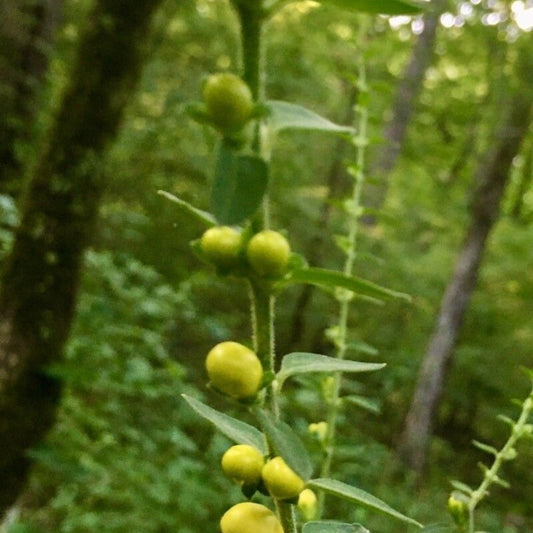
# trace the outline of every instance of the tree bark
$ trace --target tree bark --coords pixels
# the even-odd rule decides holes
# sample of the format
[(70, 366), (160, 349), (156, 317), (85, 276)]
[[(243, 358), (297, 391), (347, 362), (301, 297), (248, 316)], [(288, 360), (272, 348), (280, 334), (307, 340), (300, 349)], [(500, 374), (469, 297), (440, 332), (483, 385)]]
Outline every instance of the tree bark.
[(385, 143), (370, 166), (369, 175), (378, 179), (378, 183), (366, 187), (364, 206), (374, 211), (381, 207), (385, 199), (388, 188), (388, 178), (395, 166), (402, 149), (409, 123), (414, 112), (417, 97), (421, 89), (426, 72), (432, 61), (439, 20), (448, 0), (434, 0), (430, 9), (423, 17), (423, 28), (412, 51), (410, 59), (396, 92), (392, 108), (392, 116), (385, 129), (384, 134)]
[(17, 155), (17, 143), (28, 140), (31, 136), (31, 126), (36, 110), (36, 98), (43, 85), (57, 28), (61, 20), (63, 0), (4, 0), (0, 5), (0, 19), (4, 23), (0, 27), (0, 114), (3, 118), (0, 125), (0, 193), (9, 193), (16, 196), (21, 186), (19, 178), (22, 171), (23, 163)]
[(23, 204), (21, 224), (17, 231), (12, 251), (5, 263), (1, 279), (0, 308), (0, 461), (0, 516), (15, 502), (24, 485), (30, 465), (27, 451), (44, 436), (53, 423), (62, 385), (47, 371), (47, 366), (60, 358), (72, 322), (84, 250), (90, 241), (93, 225), (104, 186), (100, 161), (117, 130), (125, 105), (140, 74), (151, 17), (161, 0), (97, 0), (81, 40), (71, 81), (65, 93), (50, 135), (50, 141), (40, 158)]
[(422, 472), (426, 463), (432, 427), (439, 405), (447, 373), (460, 332), (470, 296), (475, 286), (487, 239), (499, 215), (501, 201), (508, 181), (513, 160), (520, 150), (521, 144), (527, 133), (531, 118), (532, 102), (531, 84), (525, 85), (512, 96), (506, 118), (497, 128), (476, 174), (476, 187), (470, 206), (470, 223), (451, 278), (442, 301), (435, 329), (430, 339), (428, 348), (422, 364), (411, 405), (408, 412), (398, 448), (399, 457), (419, 476)]

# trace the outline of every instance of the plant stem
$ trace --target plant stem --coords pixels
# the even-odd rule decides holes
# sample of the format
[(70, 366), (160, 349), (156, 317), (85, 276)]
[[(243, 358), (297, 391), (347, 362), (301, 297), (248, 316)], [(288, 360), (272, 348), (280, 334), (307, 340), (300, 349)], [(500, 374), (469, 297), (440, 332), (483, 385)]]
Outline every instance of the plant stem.
[(243, 72), (243, 78), (250, 88), (255, 101), (261, 101), (264, 97), (264, 59), (262, 42), (263, 26), (265, 19), (265, 14), (259, 2), (249, 2), (240, 2), (236, 6), (240, 21), (240, 27), (242, 54)]
[[(240, 20), (240, 24), (243, 70), (243, 78), (250, 88), (255, 102), (264, 101), (264, 59), (262, 41), (263, 26), (266, 18), (262, 0), (233, 0)], [(249, 279), (254, 348), (265, 370), (273, 375), (275, 371), (275, 332), (274, 328), (275, 306), (275, 299), (270, 283), (254, 279)], [(284, 533), (297, 533), (297, 529), (293, 506), (285, 502), (275, 501), (278, 514)], [(278, 392), (275, 379), (267, 392), (267, 400), (270, 410), (277, 419), (279, 415)], [(263, 142), (259, 120), (255, 126), (251, 148), (257, 155), (261, 156)], [(266, 197), (263, 203), (263, 213), (262, 220), (255, 220), (258, 227), (268, 227), (268, 201)]]
[[(359, 228), (359, 222), (361, 210), (361, 197), (365, 177), (364, 170), (367, 140), (368, 114), (367, 104), (358, 103), (356, 107), (359, 129), (352, 141), (356, 149), (356, 158), (355, 165), (350, 169), (354, 182), (351, 200), (348, 210), (348, 245), (344, 267), (344, 273), (349, 276), (353, 274)], [(333, 377), (333, 381), (328, 396), (329, 409), (327, 419), (327, 432), (324, 439), (324, 447), (325, 455), (321, 469), (321, 477), (325, 478), (329, 477), (334, 453), (337, 423), (341, 406), (340, 394), (342, 382), (342, 373), (335, 373)], [(347, 346), (349, 310), (352, 294), (345, 291), (340, 291), (336, 294), (340, 304), (339, 315), (335, 337), (336, 350), (336, 357), (343, 360), (346, 356)], [(357, 86), (361, 94), (367, 92), (366, 81), (366, 70), (362, 57), (359, 58)], [(320, 492), (318, 500), (319, 517), (323, 514), (325, 494)], [(359, 102), (366, 102), (365, 98), (359, 97)]]
[[(250, 282), (250, 293), (252, 318), (254, 349), (263, 366), (266, 371), (275, 372), (275, 335), (274, 326), (275, 298), (271, 291), (269, 286), (252, 279)], [(277, 393), (273, 385), (268, 392), (268, 402), (273, 413), (277, 418), (279, 415), (279, 408), (277, 398)]]
[(294, 506), (288, 503), (276, 499), (276, 506), (282, 527), (285, 533), (296, 533), (297, 531), (295, 514), (294, 510)]
[(521, 413), (513, 428), (508, 440), (496, 455), (491, 468), (485, 471), (483, 480), (477, 489), (471, 495), (468, 503), (469, 517), (469, 526), (468, 533), (474, 533), (475, 527), (475, 509), (480, 502), (488, 493), (489, 486), (499, 481), (498, 474), (499, 470), (504, 462), (514, 457), (513, 449), (517, 441), (526, 434), (526, 426), (529, 417), (533, 409), (533, 389), (527, 398), (523, 401)]

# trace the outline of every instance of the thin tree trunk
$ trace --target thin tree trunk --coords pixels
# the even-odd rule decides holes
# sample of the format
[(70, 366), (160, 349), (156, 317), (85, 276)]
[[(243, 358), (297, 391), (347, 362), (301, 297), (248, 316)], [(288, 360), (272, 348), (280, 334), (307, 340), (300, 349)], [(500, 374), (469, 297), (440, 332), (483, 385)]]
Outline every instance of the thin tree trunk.
[(417, 98), (422, 86), (426, 72), (431, 63), (432, 59), (440, 16), (446, 5), (448, 0), (434, 0), (430, 9), (423, 17), (423, 28), (412, 51), (410, 60), (401, 81), (398, 86), (392, 108), (392, 117), (386, 126), (384, 133), (385, 143), (370, 166), (369, 175), (378, 179), (377, 183), (366, 187), (365, 198), (365, 206), (372, 210), (377, 210), (383, 205), (388, 189), (388, 178), (395, 166), (401, 151), (406, 135), (407, 129), (414, 111)]
[(428, 349), (422, 364), (411, 405), (409, 409), (398, 449), (399, 457), (420, 476), (426, 463), (432, 427), (439, 405), (447, 373), (460, 332), (470, 296), (475, 286), (487, 239), (499, 215), (501, 201), (508, 181), (513, 160), (520, 150), (521, 144), (528, 131), (532, 106), (531, 87), (524, 87), (511, 98), (508, 115), (497, 129), (476, 175), (476, 187), (470, 207), (471, 220), (450, 281), (443, 297), (436, 326), (429, 343)]
[(53, 423), (61, 388), (60, 383), (47, 372), (47, 366), (60, 358), (71, 325), (80, 275), (83, 251), (89, 243), (104, 184), (99, 168), (106, 148), (116, 133), (123, 110), (139, 76), (151, 16), (162, 0), (97, 0), (81, 42), (70, 85), (65, 94), (52, 130), (49, 143), (38, 164), (23, 205), (22, 220), (1, 278), (0, 307), (0, 451), (0, 516), (15, 502), (24, 485), (30, 465), (27, 451), (44, 436)]

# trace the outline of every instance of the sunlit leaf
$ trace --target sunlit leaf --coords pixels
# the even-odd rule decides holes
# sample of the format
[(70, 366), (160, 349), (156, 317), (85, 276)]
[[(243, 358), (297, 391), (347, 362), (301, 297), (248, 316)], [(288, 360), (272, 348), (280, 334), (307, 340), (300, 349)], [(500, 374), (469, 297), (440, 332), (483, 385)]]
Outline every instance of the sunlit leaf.
[(334, 133), (353, 133), (353, 128), (336, 124), (321, 116), (299, 105), (281, 101), (270, 101), (266, 104), (270, 112), (269, 123), (271, 128), (276, 132), (292, 129), (318, 131)]

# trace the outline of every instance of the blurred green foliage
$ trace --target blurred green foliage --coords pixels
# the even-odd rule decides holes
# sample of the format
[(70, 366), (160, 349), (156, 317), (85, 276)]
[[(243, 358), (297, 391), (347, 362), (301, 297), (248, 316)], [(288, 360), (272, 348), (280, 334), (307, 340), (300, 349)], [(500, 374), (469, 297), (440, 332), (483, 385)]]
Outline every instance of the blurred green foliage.
[[(226, 1), (167, 1), (156, 20), (155, 51), (107, 163), (109, 187), (102, 209), (94, 250), (87, 255), (87, 269), (75, 327), (63, 364), (49, 370), (65, 380), (66, 388), (56, 429), (32, 455), (39, 461), (18, 519), (8, 533), (109, 531), (113, 532), (214, 531), (221, 512), (237, 497), (219, 472), (218, 461), (227, 444), (180, 402), (180, 392), (204, 390), (203, 356), (216, 341), (250, 338), (246, 290), (238, 280), (218, 279), (193, 256), (188, 243), (204, 230), (155, 191), (164, 189), (204, 209), (208, 208), (214, 134), (189, 119), (183, 111), (187, 101), (197, 99), (203, 77), (218, 70), (239, 69), (235, 19)], [(483, 25), (490, 3), (450, 2), (450, 12), (474, 12), (459, 25), (440, 28), (433, 65), (427, 73), (401, 159), (392, 176), (386, 203), (376, 225), (362, 228), (356, 274), (413, 295), (413, 304), (389, 303), (381, 308), (359, 301), (353, 307), (351, 336), (377, 348), (378, 355), (355, 353), (356, 359), (388, 363), (386, 369), (345, 385), (380, 405), (380, 415), (350, 406), (343, 415), (335, 476), (373, 493), (424, 523), (445, 521), (450, 478), (476, 483), (480, 453), (469, 444), (473, 438), (499, 446), (507, 429), (496, 421), (496, 413), (516, 414), (510, 399), (527, 395), (528, 385), (518, 366), (532, 366), (533, 325), (533, 207), (531, 187), (524, 192), (519, 220), (508, 209), (490, 241), (477, 289), (470, 306), (436, 425), (428, 473), (424, 484), (415, 490), (394, 468), (394, 446), (467, 218), (467, 206), (477, 157), (486, 146), (488, 133), (499, 116), (499, 96), (505, 89), (500, 74), (513, 51), (513, 40), (504, 41), (505, 24)], [(269, 98), (297, 102), (336, 121), (343, 121), (350, 103), (356, 52), (354, 41), (360, 18), (304, 1), (282, 11), (270, 22), (267, 34), (267, 90)], [(338, 141), (313, 133), (286, 133), (275, 149), (272, 164), (272, 214), (277, 226), (287, 230), (294, 251), (309, 255), (320, 240), (317, 266), (339, 267), (342, 256), (331, 237), (345, 230), (341, 205), (348, 178), (340, 171), (332, 197), (326, 183), (339, 151)], [(416, 38), (410, 22), (374, 17), (364, 53), (371, 87), (371, 154), (378, 150), (392, 96)], [(480, 513), (479, 527), (493, 532), (522, 533), (533, 530), (533, 448), (522, 444), (518, 460), (505, 467), (511, 490), (496, 490)], [(279, 296), (278, 351), (307, 350), (327, 353), (332, 350), (323, 331), (335, 321), (336, 302), (327, 295), (312, 292), (298, 339), (292, 338), (300, 290), (292, 288)], [(86, 2), (70, 0), (47, 91), (54, 96), (64, 83)], [(311, 387), (292, 386), (287, 402), (292, 424), (305, 435), (307, 423), (320, 421), (316, 378), (306, 378)], [(366, 525), (372, 531), (399, 531), (397, 525), (337, 502), (330, 515)], [(326, 228), (319, 222), (324, 201), (333, 208)], [(517, 160), (512, 183), (519, 184), (524, 160)], [(319, 459), (319, 449), (309, 435), (306, 441)], [(509, 207), (520, 188), (509, 188)]]

